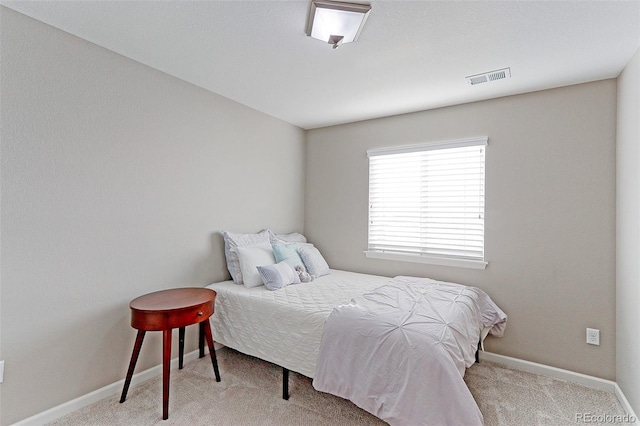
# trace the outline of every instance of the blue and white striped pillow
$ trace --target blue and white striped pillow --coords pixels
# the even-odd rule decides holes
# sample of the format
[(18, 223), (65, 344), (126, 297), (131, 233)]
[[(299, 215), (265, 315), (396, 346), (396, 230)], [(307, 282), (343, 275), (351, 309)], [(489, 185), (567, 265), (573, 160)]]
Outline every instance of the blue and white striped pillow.
[(259, 266), (257, 268), (260, 275), (265, 286), (268, 290), (277, 290), (291, 284), (296, 284), (301, 282), (297, 273), (291, 265), (284, 261), (279, 263), (271, 265)]
[(311, 245), (299, 247), (298, 252), (309, 274), (315, 278), (325, 275), (330, 274), (330, 269), (326, 261), (317, 248)]

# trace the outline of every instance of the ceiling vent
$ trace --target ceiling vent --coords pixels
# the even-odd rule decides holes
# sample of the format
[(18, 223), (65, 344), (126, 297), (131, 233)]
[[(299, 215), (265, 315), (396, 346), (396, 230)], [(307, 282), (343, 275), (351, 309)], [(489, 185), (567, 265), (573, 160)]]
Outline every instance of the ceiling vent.
[(475, 85), (488, 82), (509, 78), (511, 78), (511, 73), (510, 68), (505, 68), (503, 69), (497, 70), (485, 73), (469, 76), (466, 77), (467, 82), (471, 85)]

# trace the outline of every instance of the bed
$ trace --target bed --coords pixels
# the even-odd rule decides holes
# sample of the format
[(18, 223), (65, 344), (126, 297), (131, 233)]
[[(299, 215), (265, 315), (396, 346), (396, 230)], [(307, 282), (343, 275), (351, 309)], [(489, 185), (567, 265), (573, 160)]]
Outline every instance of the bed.
[[(216, 291), (215, 313), (211, 318), (214, 339), (221, 344), (272, 363), (314, 379), (314, 388), (352, 400), (357, 405), (391, 424), (449, 424), (482, 425), (482, 416), (463, 380), (464, 370), (472, 364), (478, 343), (489, 333), (500, 336), (504, 330), (506, 315), (479, 289), (421, 278), (405, 277), (391, 278), (331, 269), (328, 273), (311, 282), (287, 286), (273, 292), (262, 286), (248, 288), (230, 281), (211, 284), (207, 287)], [(406, 309), (412, 312), (411, 327), (425, 329), (420, 323), (424, 318), (437, 317), (437, 322), (444, 324), (452, 338), (444, 341), (443, 328), (439, 328), (417, 343), (416, 338), (406, 339), (406, 329), (399, 341), (388, 338), (389, 321), (404, 322), (408, 318)], [(455, 312), (432, 305), (439, 298), (444, 305), (462, 307)], [(422, 356), (431, 352), (428, 341), (436, 342), (438, 356)], [(401, 341), (409, 342), (410, 350), (400, 349)], [(402, 361), (393, 355), (405, 353), (410, 357)], [(452, 323), (455, 316), (462, 321), (459, 326)], [(425, 301), (422, 308), (414, 302), (418, 299)], [(366, 383), (365, 377), (379, 377)], [(384, 369), (382, 373), (371, 374), (377, 369)], [(421, 364), (428, 359), (436, 364)], [(364, 340), (371, 342), (365, 347)], [(479, 301), (472, 301), (478, 295)]]
[(214, 339), (219, 343), (244, 353), (264, 360), (311, 378), (315, 376), (316, 362), (320, 346), (324, 323), (334, 307), (348, 302), (354, 298), (387, 283), (390, 278), (336, 270), (331, 270), (330, 274), (316, 278), (313, 282), (291, 285), (276, 291), (270, 291), (262, 286), (250, 288), (235, 284), (232, 280), (212, 284), (207, 287), (217, 292), (215, 307), (211, 322)]

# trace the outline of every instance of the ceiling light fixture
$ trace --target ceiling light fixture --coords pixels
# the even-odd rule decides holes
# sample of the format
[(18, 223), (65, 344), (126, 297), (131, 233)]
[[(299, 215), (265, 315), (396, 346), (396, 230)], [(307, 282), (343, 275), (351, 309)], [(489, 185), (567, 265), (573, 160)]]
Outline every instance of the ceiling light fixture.
[(327, 0), (313, 0), (311, 6), (306, 33), (309, 36), (333, 45), (334, 49), (338, 48), (341, 44), (356, 41), (368, 17), (371, 7), (370, 5), (340, 2)]

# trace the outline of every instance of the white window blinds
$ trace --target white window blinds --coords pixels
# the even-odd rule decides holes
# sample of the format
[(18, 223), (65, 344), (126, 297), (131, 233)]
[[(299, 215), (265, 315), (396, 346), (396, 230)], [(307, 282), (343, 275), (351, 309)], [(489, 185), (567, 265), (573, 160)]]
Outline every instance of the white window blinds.
[(484, 260), (485, 149), (488, 138), (469, 139), (427, 144), (369, 150), (369, 224), (368, 251), (473, 260)]

